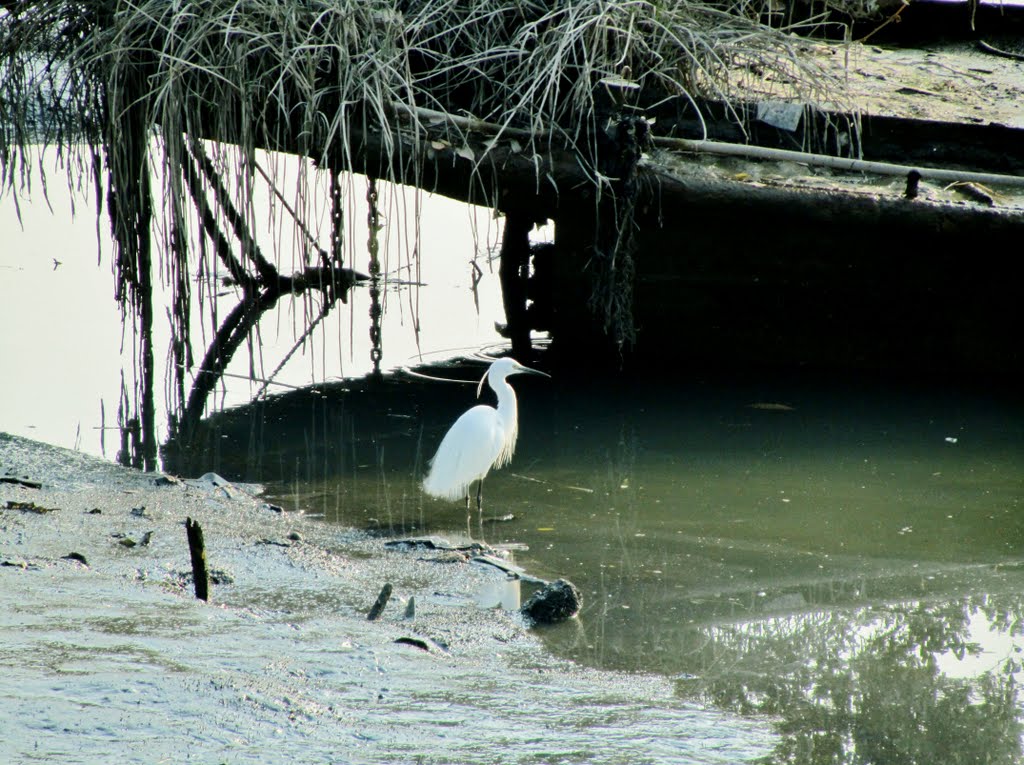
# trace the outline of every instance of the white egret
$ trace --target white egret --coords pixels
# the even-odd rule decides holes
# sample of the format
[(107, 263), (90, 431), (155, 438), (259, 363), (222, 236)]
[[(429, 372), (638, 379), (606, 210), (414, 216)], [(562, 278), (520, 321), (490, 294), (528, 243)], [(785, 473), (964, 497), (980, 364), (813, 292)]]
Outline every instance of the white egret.
[(486, 379), (498, 397), (497, 408), (486, 405), (474, 406), (461, 415), (447, 432), (430, 464), (429, 472), (423, 482), (423, 490), (433, 497), (454, 500), (465, 496), (468, 511), (470, 501), (469, 490), (474, 481), (478, 481), (477, 510), (482, 508), (482, 481), (492, 467), (499, 468), (508, 463), (513, 455), (517, 438), (517, 399), (514, 391), (505, 379), (512, 374), (532, 374), (550, 377), (545, 373), (522, 365), (513, 359), (505, 357), (493, 362), (478, 384), (477, 397), (481, 395), (483, 384)]

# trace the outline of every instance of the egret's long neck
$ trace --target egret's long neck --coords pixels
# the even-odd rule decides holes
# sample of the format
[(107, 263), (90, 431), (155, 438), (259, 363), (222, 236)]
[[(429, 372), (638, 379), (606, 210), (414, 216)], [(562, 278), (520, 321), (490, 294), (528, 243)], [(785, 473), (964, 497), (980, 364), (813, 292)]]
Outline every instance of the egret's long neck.
[(497, 414), (503, 425), (504, 433), (504, 438), (502, 450), (498, 460), (498, 464), (504, 464), (510, 459), (514, 450), (517, 438), (517, 399), (513, 389), (504, 378), (497, 380), (489, 379), (490, 385), (497, 395)]

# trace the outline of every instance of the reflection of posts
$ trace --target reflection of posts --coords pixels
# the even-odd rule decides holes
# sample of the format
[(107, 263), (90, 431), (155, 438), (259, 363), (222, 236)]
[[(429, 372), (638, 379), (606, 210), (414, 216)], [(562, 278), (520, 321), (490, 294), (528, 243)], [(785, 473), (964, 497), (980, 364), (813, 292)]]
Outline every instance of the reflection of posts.
[[(242, 291), (241, 301), (224, 319), (210, 344), (197, 372), (187, 402), (179, 401), (181, 414), (171, 434), (184, 447), (188, 445), (205, 410), (206, 402), (236, 351), (240, 347), (263, 314), (275, 306), (280, 297), (288, 294), (299, 295), (310, 289), (317, 289), (325, 296), (319, 315), (311, 324), (315, 324), (328, 313), (339, 298), (345, 303), (348, 289), (366, 277), (340, 265), (328, 256), (321, 257), (319, 266), (309, 266), (290, 276), (281, 275), (275, 266), (262, 253), (234, 205), (215, 168), (198, 141), (191, 141), (189, 148), (192, 156), (182, 163), (182, 173), (206, 234), (213, 243), (217, 256), (226, 267), (233, 281)], [(244, 261), (236, 256), (231, 244), (217, 223), (217, 218), (206, 197), (204, 182), (212, 189), (220, 209), (242, 246)], [(183, 377), (186, 370), (178, 367), (176, 374)]]

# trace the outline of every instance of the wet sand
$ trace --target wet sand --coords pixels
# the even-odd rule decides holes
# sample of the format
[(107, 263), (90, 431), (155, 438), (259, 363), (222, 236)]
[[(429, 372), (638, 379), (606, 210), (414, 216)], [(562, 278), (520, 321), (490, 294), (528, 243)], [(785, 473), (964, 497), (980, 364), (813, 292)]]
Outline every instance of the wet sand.
[[(393, 551), (376, 539), (272, 508), (249, 487), (217, 486), (208, 481), (167, 481), (59, 448), (0, 433), (0, 476), (25, 482), (0, 482), (0, 743), (8, 762), (449, 763), (616, 763), (741, 762), (768, 754), (775, 739), (765, 725), (686, 704), (675, 696), (670, 679), (587, 670), (550, 656), (516, 612), (478, 606), (476, 595), (506, 576), (491, 566), (439, 562), (422, 551)], [(208, 604), (193, 598), (184, 520), (197, 519), (204, 529), (208, 565), (217, 578)], [(377, 622), (364, 617), (385, 581), (395, 588), (391, 602)], [(415, 617), (404, 615), (408, 598), (415, 598)], [(429, 650), (396, 639), (420, 640)], [(555, 629), (577, 630), (571, 621)]]

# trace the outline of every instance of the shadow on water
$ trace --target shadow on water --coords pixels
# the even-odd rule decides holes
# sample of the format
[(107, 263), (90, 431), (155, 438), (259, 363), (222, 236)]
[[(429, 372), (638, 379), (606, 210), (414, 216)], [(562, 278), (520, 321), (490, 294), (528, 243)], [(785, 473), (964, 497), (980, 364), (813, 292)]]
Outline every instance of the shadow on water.
[[(513, 381), (520, 398), (520, 441), (511, 466), (487, 478), (483, 534), (489, 542), (525, 546), (517, 561), (535, 574), (573, 579), (585, 595), (580, 619), (542, 633), (552, 650), (587, 665), (664, 674), (675, 679), (680, 696), (743, 714), (771, 716), (781, 735), (772, 763), (1016, 763), (1022, 759), (1020, 686), (1024, 636), (1024, 410), (1017, 398), (964, 389), (812, 382), (662, 384), (634, 381), (524, 380)], [(358, 380), (275, 397), (218, 416), (206, 423), (206, 451), (168, 466), (183, 472), (214, 470), (228, 477), (265, 483), (282, 504), (322, 515), (329, 521), (390, 534), (423, 533), (457, 534), (466, 527), (463, 507), (423, 497), (417, 483), (448, 424), (474, 401), (472, 385), (445, 385), (399, 376), (376, 386)], [(482, 368), (451, 366), (433, 373), (475, 383)]]

